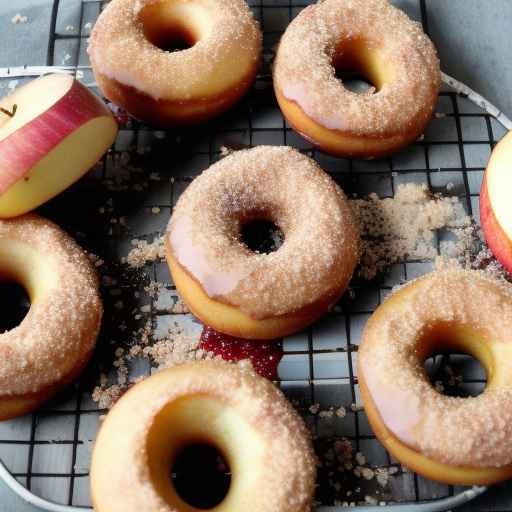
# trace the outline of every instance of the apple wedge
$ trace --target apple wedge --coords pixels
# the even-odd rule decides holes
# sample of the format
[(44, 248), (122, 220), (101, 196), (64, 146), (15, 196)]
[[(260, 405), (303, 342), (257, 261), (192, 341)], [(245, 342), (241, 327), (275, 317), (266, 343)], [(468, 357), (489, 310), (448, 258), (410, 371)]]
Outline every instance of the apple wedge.
[(99, 98), (71, 76), (62, 74), (52, 74), (31, 81), (0, 101), (0, 218), (14, 217), (32, 210), (61, 192), (85, 174), (101, 157), (114, 141), (118, 130), (117, 124), (107, 107)]
[(512, 189), (512, 132), (508, 132), (496, 146), (493, 151), (486, 170), (480, 193), (480, 212), (481, 226), (487, 243), (496, 258), (508, 271), (512, 273), (512, 203), (510, 196)]

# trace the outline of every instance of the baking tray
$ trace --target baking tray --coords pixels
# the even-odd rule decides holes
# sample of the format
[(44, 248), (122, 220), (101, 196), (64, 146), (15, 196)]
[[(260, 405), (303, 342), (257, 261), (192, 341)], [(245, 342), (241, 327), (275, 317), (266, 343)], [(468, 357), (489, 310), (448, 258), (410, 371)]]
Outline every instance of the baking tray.
[[(165, 332), (174, 322), (199, 333), (200, 327), (190, 315), (169, 314), (168, 307), (177, 297), (165, 262), (150, 262), (140, 272), (127, 269), (122, 260), (133, 246), (132, 239), (151, 241), (164, 232), (173, 205), (190, 180), (222, 156), (223, 147), (235, 148), (265, 144), (292, 146), (313, 157), (348, 193), (363, 196), (373, 191), (382, 197), (392, 197), (398, 185), (406, 182), (425, 183), (434, 192), (448, 193), (457, 196), (477, 224), (479, 219), (478, 198), (483, 172), (492, 148), (505, 132), (504, 127), (486, 111), (447, 87), (441, 93), (434, 117), (423, 138), (389, 159), (370, 161), (339, 159), (320, 153), (288, 127), (279, 110), (273, 94), (270, 68), (276, 44), (289, 22), (308, 2), (285, 0), (259, 0), (250, 4), (264, 31), (263, 67), (250, 94), (233, 110), (208, 125), (186, 132), (158, 131), (133, 120), (122, 126), (116, 144), (85, 178), (39, 210), (76, 237), (79, 243), (104, 261), (98, 270), (118, 280), (119, 286), (104, 286), (105, 320), (95, 357), (80, 380), (34, 414), (0, 424), (0, 458), (18, 481), (37, 496), (66, 505), (90, 507), (89, 476), (90, 453), (102, 411), (90, 397), (101, 372), (111, 370), (118, 341), (150, 319), (157, 335)], [(400, 467), (375, 439), (361, 405), (356, 372), (357, 348), (364, 323), (393, 287), (432, 269), (432, 262), (409, 260), (394, 264), (385, 275), (370, 282), (352, 280), (351, 291), (336, 308), (311, 328), (283, 340), (284, 357), (279, 367), (279, 385), (294, 402), (319, 437), (318, 446), (342, 437), (351, 439), (355, 451), (364, 453), (369, 468), (396, 467), (398, 471), (384, 488), (374, 480), (354, 479), (350, 472), (339, 475), (340, 492), (328, 484), (327, 470), (320, 468), (317, 501), (326, 506), (337, 502), (363, 501), (368, 495), (388, 504), (431, 502), (458, 494), (463, 489), (431, 482)], [(105, 2), (97, 0), (53, 0), (46, 65), (67, 67), (84, 83), (95, 89), (86, 49), (91, 27)], [(24, 74), (17, 68), (0, 80), (2, 94), (40, 72), (29, 68)], [(485, 375), (458, 356), (458, 362), (463, 368), (463, 387), (483, 386)], [(347, 412), (345, 417), (322, 418), (310, 411), (310, 405), (319, 403), (322, 410), (343, 405)], [(142, 291), (149, 278), (166, 284), (157, 299), (148, 298)], [(130, 367), (130, 375), (148, 375), (152, 370), (146, 359)], [(421, 21), (427, 30), (425, 2), (420, 2)], [(135, 310), (148, 305), (150, 311), (139, 318)], [(438, 248), (444, 234), (439, 232), (435, 241)], [(119, 332), (120, 323), (126, 322), (126, 331)], [(115, 305), (122, 299), (124, 307), (121, 311)]]

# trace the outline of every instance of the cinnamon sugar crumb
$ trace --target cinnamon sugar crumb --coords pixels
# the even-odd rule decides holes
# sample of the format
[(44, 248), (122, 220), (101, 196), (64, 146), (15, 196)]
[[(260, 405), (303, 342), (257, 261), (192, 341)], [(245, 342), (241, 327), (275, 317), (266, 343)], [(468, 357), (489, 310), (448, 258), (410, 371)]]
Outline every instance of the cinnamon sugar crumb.
[(430, 192), (425, 184), (408, 183), (399, 186), (394, 197), (381, 199), (375, 194), (370, 194), (368, 198), (351, 200), (352, 206), (359, 222), (363, 238), (361, 263), (359, 271), (362, 278), (371, 279), (391, 264), (402, 261), (407, 258), (425, 260), (437, 257), (437, 250), (434, 243), (436, 231), (444, 228), (455, 235), (456, 241), (442, 243), (440, 247), (454, 258), (465, 257), (474, 244), (474, 231), (470, 217), (466, 214), (462, 205), (457, 197), (446, 197)]
[(126, 262), (130, 267), (135, 269), (143, 267), (148, 262), (155, 261), (164, 259), (165, 254), (163, 237), (156, 237), (150, 244), (145, 240), (140, 240), (136, 239), (132, 240), (132, 244), (134, 247), (129, 253), (126, 259)]

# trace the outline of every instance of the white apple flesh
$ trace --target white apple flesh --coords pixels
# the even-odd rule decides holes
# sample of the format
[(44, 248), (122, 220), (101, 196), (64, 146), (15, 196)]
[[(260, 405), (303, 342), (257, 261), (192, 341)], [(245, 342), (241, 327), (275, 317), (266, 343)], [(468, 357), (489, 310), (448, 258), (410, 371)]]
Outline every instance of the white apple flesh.
[(14, 217), (32, 210), (61, 192), (85, 174), (101, 157), (114, 141), (118, 129), (117, 124), (108, 108), (98, 97), (69, 75), (53, 74), (36, 79), (21, 87), (0, 101), (0, 108), (11, 113), (16, 105), (14, 116), (0, 111), (0, 218)]

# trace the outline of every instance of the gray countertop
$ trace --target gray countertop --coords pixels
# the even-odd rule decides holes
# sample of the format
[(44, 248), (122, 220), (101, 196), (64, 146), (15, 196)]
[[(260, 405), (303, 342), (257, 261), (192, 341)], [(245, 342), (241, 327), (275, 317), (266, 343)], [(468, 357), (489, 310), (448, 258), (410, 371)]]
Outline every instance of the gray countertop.
[[(418, 0), (403, 0), (394, 2), (406, 10), (412, 16), (420, 20), (422, 6), (426, 9), (429, 32), (439, 50), (443, 71), (464, 82), (489, 99), (509, 116), (512, 116), (512, 40), (509, 33), (512, 21), (512, 0), (427, 0), (423, 3)], [(52, 7), (50, 0), (0, 0), (0, 31), (2, 35), (0, 53), (0, 66), (46, 64), (49, 25)], [(483, 497), (463, 509), (469, 511), (503, 511), (512, 510), (512, 485), (502, 484), (494, 488)], [(57, 27), (60, 33), (72, 33), (77, 24), (77, 17), (80, 10), (80, 0), (60, 0), (61, 5)], [(35, 512), (32, 508), (17, 499), (0, 482), (0, 512)], [(75, 55), (73, 44), (64, 38), (58, 42), (55, 51), (55, 64), (64, 64), (68, 54)], [(14, 25), (10, 20), (18, 13), (28, 16), (27, 23)], [(82, 25), (89, 21), (87, 15), (97, 9), (97, 3), (88, 2)], [(7, 92), (7, 83), (3, 81), (0, 85), (0, 96)], [(85, 58), (82, 51), (78, 49), (81, 61)]]

